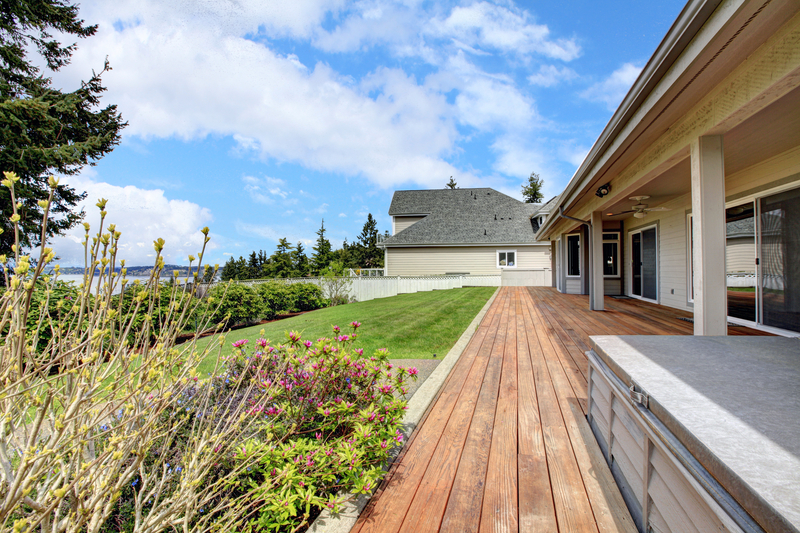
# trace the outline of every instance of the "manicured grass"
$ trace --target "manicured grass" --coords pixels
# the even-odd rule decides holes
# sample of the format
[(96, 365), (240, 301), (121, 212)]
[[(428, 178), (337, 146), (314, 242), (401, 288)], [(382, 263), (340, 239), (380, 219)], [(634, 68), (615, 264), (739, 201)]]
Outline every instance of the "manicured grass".
[(737, 292), (755, 292), (755, 287), (728, 287), (727, 289), (728, 291)]
[[(314, 341), (319, 337), (333, 337), (332, 325), (339, 325), (344, 335), (353, 332), (349, 324), (354, 321), (361, 322), (355, 347), (364, 349), (365, 356), (381, 348), (389, 348), (389, 358), (422, 358), (444, 357), (466, 328), (495, 291), (493, 287), (466, 288), (408, 294), (316, 310), (302, 315), (270, 323), (232, 331), (226, 334), (226, 345), (222, 353), (229, 353), (232, 342), (241, 339), (249, 340), (248, 348), (252, 348), (259, 337), (261, 328), (265, 330), (265, 337), (275, 344), (282, 343), (286, 340), (285, 333), (293, 330), (301, 333), (303, 338)], [(204, 375), (213, 369), (217, 352), (215, 349), (201, 364), (198, 370)], [(198, 349), (204, 349), (216, 336), (198, 340)]]

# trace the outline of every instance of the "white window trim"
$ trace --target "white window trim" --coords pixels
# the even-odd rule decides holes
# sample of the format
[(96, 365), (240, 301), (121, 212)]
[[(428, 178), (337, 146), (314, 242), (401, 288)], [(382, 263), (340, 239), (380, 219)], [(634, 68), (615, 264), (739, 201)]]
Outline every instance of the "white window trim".
[(604, 237), (607, 234), (616, 234), (617, 237), (616, 240), (607, 240), (603, 237), (602, 242), (604, 245), (606, 242), (613, 243), (617, 244), (616, 256), (617, 274), (615, 275), (603, 275), (604, 279), (621, 279), (621, 264), (620, 260), (621, 252), (621, 234), (620, 230), (604, 230), (602, 233)]
[(687, 213), (686, 218), (686, 236), (687, 244), (686, 248), (688, 253), (687, 256), (687, 278), (688, 282), (687, 291), (687, 302), (694, 305), (693, 290), (693, 246), (692, 231), (693, 217), (692, 213)]
[[(581, 233), (566, 234), (564, 239), (565, 245), (565, 276), (568, 278), (576, 279), (580, 278), (582, 273), (584, 269), (583, 260), (583, 253), (581, 253), (581, 249), (582, 239)], [(577, 235), (579, 244), (578, 252), (579, 256), (579, 272), (577, 275), (573, 275), (569, 274), (569, 237)]]
[[(504, 269), (517, 268), (519, 260), (518, 254), (516, 249), (497, 249), (496, 252), (496, 267), (500, 269)], [(501, 253), (513, 253), (515, 258), (514, 260), (514, 264), (510, 266), (506, 265), (502, 266), (500, 264), (500, 257), (499, 257)]]

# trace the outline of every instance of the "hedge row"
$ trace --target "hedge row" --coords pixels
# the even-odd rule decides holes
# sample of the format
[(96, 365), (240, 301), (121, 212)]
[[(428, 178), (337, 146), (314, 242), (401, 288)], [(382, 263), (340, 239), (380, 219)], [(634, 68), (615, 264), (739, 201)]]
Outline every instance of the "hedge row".
[(218, 284), (209, 291), (206, 302), (213, 325), (224, 322), (226, 327), (239, 323), (263, 319), (270, 320), (281, 314), (292, 312), (308, 311), (328, 306), (329, 302), (323, 297), (321, 288), (312, 283), (285, 284), (277, 282), (267, 282), (252, 287), (239, 284)]

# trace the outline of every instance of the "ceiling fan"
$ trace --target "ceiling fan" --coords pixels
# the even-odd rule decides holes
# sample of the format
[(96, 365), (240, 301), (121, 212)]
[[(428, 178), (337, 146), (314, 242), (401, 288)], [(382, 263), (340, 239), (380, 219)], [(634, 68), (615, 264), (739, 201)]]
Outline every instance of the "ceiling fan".
[(642, 201), (651, 197), (642, 194), (641, 196), (635, 196), (628, 198), (631, 200), (637, 202), (637, 204), (632, 206), (630, 210), (614, 213), (606, 213), (607, 216), (616, 216), (629, 213), (633, 213), (634, 218), (643, 218), (646, 216), (646, 212), (655, 211), (667, 211), (671, 209), (663, 207), (656, 207), (650, 208), (647, 204), (643, 204)]

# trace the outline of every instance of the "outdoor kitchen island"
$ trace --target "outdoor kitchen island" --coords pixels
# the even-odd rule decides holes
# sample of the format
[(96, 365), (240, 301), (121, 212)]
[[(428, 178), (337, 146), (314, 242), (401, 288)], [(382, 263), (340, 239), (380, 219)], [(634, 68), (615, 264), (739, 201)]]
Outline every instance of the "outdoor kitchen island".
[(709, 531), (800, 532), (800, 339), (776, 337), (627, 336), (592, 336), (589, 353), (588, 417), (594, 433), (640, 531), (705, 532)]

